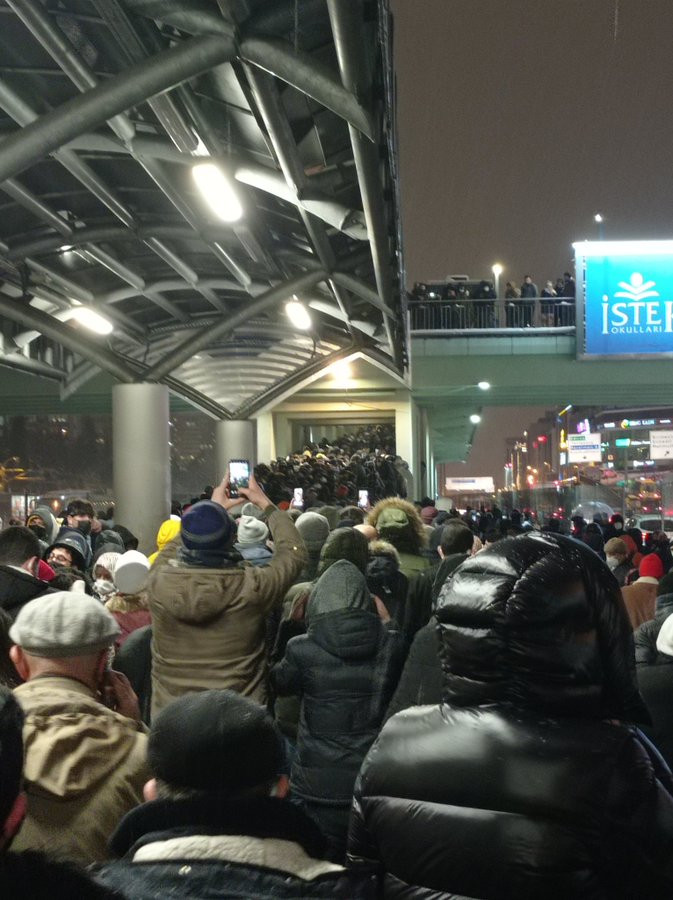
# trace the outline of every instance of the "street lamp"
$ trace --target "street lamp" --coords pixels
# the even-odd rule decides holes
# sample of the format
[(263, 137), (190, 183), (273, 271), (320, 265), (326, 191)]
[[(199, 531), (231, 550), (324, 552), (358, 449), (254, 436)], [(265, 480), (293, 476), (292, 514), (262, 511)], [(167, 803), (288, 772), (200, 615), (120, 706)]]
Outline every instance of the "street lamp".
[(594, 220), (598, 227), (598, 232), (599, 240), (603, 240), (604, 236), (604, 216), (600, 212), (594, 213)]
[(499, 278), (503, 271), (503, 267), (500, 263), (495, 263), (492, 267), (492, 271), (494, 278), (494, 283), (495, 297), (497, 298), (499, 295)]
[(469, 418), (470, 422), (475, 425), (480, 423), (481, 421), (481, 417), (480, 415), (475, 413), (476, 414), (471, 414)]

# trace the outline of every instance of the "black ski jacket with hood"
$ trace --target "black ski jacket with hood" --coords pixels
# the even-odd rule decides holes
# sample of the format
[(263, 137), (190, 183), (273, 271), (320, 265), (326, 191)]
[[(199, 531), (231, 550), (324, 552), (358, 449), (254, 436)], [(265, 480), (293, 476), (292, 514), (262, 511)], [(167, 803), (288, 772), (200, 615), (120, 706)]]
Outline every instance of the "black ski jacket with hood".
[(656, 750), (633, 724), (649, 718), (636, 687), (632, 633), (618, 586), (605, 564), (587, 547), (569, 537), (534, 533), (498, 542), (462, 564), (440, 593), (437, 612), (444, 677), (443, 704), (406, 710), (391, 718), (366, 758), (356, 786), (349, 839), (351, 864), (378, 864), (387, 897), (436, 899), (457, 894), (474, 898), (592, 898), (596, 899), (673, 897), (673, 777)]
[(377, 613), (363, 573), (350, 561), (338, 560), (321, 576), (312, 591), (307, 608), (308, 632), (289, 641), (284, 658), (271, 672), (278, 694), (295, 693), (302, 698), (296, 755), (291, 772), (292, 793), (304, 799), (338, 805), (351, 802), (354, 782), (363, 759), (377, 735), (403, 663), (405, 644), (400, 633), (383, 625)]

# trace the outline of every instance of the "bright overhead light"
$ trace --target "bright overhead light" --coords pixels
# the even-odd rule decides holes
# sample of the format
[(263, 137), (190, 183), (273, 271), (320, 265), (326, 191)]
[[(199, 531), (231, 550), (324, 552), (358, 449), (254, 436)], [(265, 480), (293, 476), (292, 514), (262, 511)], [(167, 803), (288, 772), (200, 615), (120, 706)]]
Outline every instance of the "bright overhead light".
[(469, 418), (471, 423), (476, 425), (477, 424), (481, 422), (481, 416), (478, 414), (471, 414)]
[(603, 222), (605, 220), (604, 219), (601, 213), (596, 213), (594, 216), (594, 221), (599, 224)]
[(341, 360), (332, 364), (329, 368), (329, 372), (336, 381), (341, 382), (348, 382), (352, 380), (352, 371), (350, 363), (348, 360)]
[(497, 263), (492, 266), (492, 271), (494, 275), (496, 278), (500, 276), (503, 272), (503, 268), (501, 264)]
[(306, 330), (310, 329), (312, 325), (312, 321), (307, 309), (304, 304), (300, 302), (296, 297), (287, 302), (285, 306), (285, 311), (293, 326), (301, 330)]
[(241, 218), (243, 211), (241, 204), (230, 182), (217, 165), (210, 163), (198, 163), (192, 167), (192, 174), (195, 182), (204, 199), (216, 216), (224, 222), (234, 222)]
[(485, 391), (490, 389), (491, 385), (488, 381), (481, 381), (477, 383), (477, 387), (481, 390)]
[(71, 318), (89, 330), (100, 335), (109, 335), (113, 330), (113, 325), (111, 321), (96, 311), (86, 306), (77, 306), (72, 309)]

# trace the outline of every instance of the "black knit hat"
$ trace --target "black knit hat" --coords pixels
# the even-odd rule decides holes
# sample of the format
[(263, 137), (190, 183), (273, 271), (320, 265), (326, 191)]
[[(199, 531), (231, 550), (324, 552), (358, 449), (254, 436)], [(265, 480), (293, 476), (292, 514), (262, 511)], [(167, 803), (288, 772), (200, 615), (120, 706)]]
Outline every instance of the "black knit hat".
[(272, 781), (281, 771), (283, 763), (283, 746), (281, 736), (272, 720), (258, 704), (230, 690), (210, 690), (184, 696), (174, 701), (162, 710), (152, 723), (148, 746), (148, 761), (153, 774), (162, 781), (174, 787), (204, 790), (230, 795)]
[(0, 826), (4, 823), (21, 788), (23, 761), (23, 743), (22, 739), (23, 713), (11, 690), (5, 687), (0, 687)]

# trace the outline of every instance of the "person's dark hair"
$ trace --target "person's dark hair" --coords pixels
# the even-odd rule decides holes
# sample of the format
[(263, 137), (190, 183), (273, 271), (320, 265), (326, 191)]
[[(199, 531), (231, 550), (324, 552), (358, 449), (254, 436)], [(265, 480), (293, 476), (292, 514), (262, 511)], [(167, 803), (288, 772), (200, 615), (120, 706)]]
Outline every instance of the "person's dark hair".
[(73, 516), (82, 515), (94, 517), (94, 507), (90, 502), (82, 499), (72, 499), (67, 505), (65, 511), (66, 516)]
[(36, 535), (27, 526), (8, 526), (0, 532), (0, 564), (21, 566), (27, 560), (35, 556), (40, 557), (41, 553), (40, 544)]
[(489, 544), (495, 543), (503, 538), (503, 536), (499, 528), (493, 527), (486, 532), (485, 537), (485, 542)]
[(463, 523), (453, 522), (443, 526), (440, 541), (440, 546), (445, 557), (446, 556), (458, 553), (466, 553), (470, 551), (473, 545), (474, 539), (473, 531)]
[(665, 574), (659, 581), (657, 587), (657, 596), (660, 596), (673, 593), (673, 571), (672, 571)]
[[(0, 685), (12, 689), (22, 683), (22, 681), (9, 657), (9, 651), (14, 642), (9, 638), (9, 630), (12, 624), (12, 619), (4, 609), (0, 608)], [(1, 759), (2, 748), (0, 744), (0, 757)], [(0, 824), (3, 818), (0, 815)]]
[(22, 732), (24, 716), (20, 706), (13, 694), (7, 687), (0, 687), (0, 771), (3, 775), (0, 779), (0, 824), (5, 822), (21, 789), (23, 761), (23, 747)]
[(364, 524), (364, 511), (359, 507), (353, 505), (349, 505), (340, 510), (339, 515), (339, 520), (349, 520), (354, 524)]

